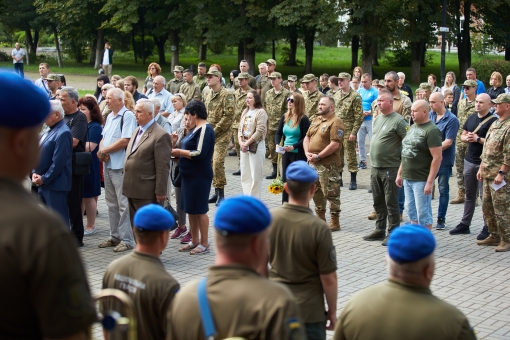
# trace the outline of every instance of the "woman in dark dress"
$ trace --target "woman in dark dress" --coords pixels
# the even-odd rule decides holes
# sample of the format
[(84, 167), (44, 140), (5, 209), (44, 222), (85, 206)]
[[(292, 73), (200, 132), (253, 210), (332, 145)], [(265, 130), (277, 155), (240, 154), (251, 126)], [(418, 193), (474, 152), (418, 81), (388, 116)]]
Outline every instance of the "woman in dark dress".
[(102, 89), (103, 85), (111, 83), (110, 82), (108, 76), (102, 74), (97, 77), (97, 85), (96, 90), (94, 94), (94, 96), (97, 100), (97, 103), (101, 103), (102, 101), (106, 99), (104, 95), (103, 97)]
[(85, 152), (91, 152), (92, 158), (92, 162), (89, 175), (84, 176), (84, 183), (82, 197), (82, 213), (87, 212), (87, 224), (83, 234), (86, 236), (96, 233), (95, 223), (97, 208), (97, 200), (101, 192), (100, 163), (97, 154), (102, 135), (102, 116), (100, 112), (99, 107), (95, 99), (90, 96), (86, 96), (79, 99), (78, 104), (80, 111), (84, 113), (87, 118), (88, 124), (88, 130), (86, 138)]
[[(212, 158), (214, 150), (215, 138), (215, 134), (213, 129), (207, 122), (207, 112), (203, 102), (197, 100), (193, 100), (186, 105), (184, 116), (189, 121), (190, 131), (182, 141), (182, 149), (172, 149), (172, 156), (179, 159), (179, 169), (181, 176), (181, 196), (180, 207), (188, 216), (192, 236), (192, 240), (185, 246), (179, 249), (180, 252), (190, 251), (190, 255), (197, 255), (209, 252), (208, 233), (209, 223), (209, 219), (207, 215), (209, 208), (208, 200), (212, 182), (213, 175), (212, 166)], [(177, 141), (178, 136), (172, 133), (172, 140)]]
[(490, 81), (490, 85), (491, 87), (487, 89), (486, 93), (490, 96), (492, 100), (496, 99), (500, 94), (504, 94), (505, 90), (502, 86), (503, 82), (503, 78), (500, 72), (494, 72), (491, 74)]
[[(310, 125), (310, 122), (305, 113), (305, 106), (304, 97), (298, 93), (294, 93), (287, 99), (288, 103), (288, 110), (281, 118), (275, 137), (275, 144), (283, 146), (286, 152), (282, 155), (282, 171), (281, 178), (284, 183), (286, 180), (286, 168), (293, 162), (299, 160), (307, 161), (303, 146), (303, 141)], [(283, 190), (282, 197), (282, 203), (288, 202), (288, 194)], [(283, 137), (283, 142), (281, 143)]]

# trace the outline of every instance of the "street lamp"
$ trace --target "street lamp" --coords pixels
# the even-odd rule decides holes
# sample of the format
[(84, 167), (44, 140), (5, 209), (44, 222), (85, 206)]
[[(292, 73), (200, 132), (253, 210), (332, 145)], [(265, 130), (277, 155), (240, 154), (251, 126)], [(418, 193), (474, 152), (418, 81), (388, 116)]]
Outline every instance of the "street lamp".
[(443, 0), (442, 13), (442, 26), (440, 27), (440, 31), (442, 36), (441, 53), (441, 83), (444, 84), (445, 78), (445, 59), (446, 39), (446, 33), (450, 31), (448, 27), (446, 27), (446, 16), (447, 4), (447, 0)]

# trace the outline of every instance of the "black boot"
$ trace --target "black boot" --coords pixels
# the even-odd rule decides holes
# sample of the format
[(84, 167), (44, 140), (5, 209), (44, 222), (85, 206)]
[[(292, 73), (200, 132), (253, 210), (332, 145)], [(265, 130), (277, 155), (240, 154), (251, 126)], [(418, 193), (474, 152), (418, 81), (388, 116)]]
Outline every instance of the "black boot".
[(218, 189), (217, 190), (217, 197), (216, 206), (217, 206), (225, 199), (224, 196), (224, 189), (222, 188)]
[(236, 176), (240, 176), (241, 175), (241, 171), (239, 168), (239, 170), (233, 173), (232, 175)]
[(477, 240), (484, 240), (491, 235), (490, 234), (488, 231), (488, 227), (485, 223), (482, 229), (477, 237)]
[(218, 198), (218, 190), (220, 189), (216, 188), (215, 189), (215, 193), (209, 198), (208, 203), (216, 203)]
[(340, 187), (343, 187), (343, 185), (342, 172), (340, 174)]
[(355, 172), (351, 172), (351, 180), (349, 188), (349, 190), (356, 190), (357, 188), (356, 177), (357, 173)]
[(268, 176), (264, 178), (268, 179), (276, 179), (277, 171), (277, 163), (272, 163), (273, 168), (273, 172)]

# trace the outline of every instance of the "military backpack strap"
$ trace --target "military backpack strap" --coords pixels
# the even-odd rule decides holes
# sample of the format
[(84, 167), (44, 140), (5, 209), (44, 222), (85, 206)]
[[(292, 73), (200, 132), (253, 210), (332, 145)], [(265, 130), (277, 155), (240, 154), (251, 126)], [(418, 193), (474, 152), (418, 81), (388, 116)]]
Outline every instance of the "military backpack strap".
[(489, 117), (488, 117), (482, 121), (472, 133), (475, 134), (476, 134), (481, 127), (487, 122), (494, 117), (493, 115), (489, 114)]
[(207, 276), (199, 282), (197, 290), (199, 307), (202, 324), (204, 332), (205, 339), (214, 340), (217, 333), (216, 330), (212, 314), (207, 296), (206, 288), (207, 282)]

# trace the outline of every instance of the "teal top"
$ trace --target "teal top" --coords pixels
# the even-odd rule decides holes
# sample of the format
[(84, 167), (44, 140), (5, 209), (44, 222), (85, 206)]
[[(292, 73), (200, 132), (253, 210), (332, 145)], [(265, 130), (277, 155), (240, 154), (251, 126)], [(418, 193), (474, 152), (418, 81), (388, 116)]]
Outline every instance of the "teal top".
[[(285, 138), (284, 146), (292, 146), (298, 143), (299, 140), (301, 136), (300, 126), (298, 123), (297, 127), (293, 128), (292, 125), (292, 120), (289, 120), (289, 122), (283, 126), (283, 131)], [(297, 148), (290, 152), (294, 153), (298, 152)]]

